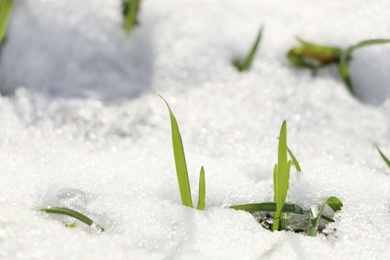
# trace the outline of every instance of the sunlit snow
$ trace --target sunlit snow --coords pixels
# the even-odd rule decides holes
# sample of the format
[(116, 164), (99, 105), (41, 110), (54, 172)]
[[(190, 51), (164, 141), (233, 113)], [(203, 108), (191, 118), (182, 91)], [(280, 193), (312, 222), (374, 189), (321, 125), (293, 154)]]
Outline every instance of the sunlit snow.
[[(295, 36), (321, 44), (345, 48), (367, 39), (390, 38), (389, 0), (369, 1), (318, 1), (306, 0), (286, 1), (142, 0), (138, 27), (128, 35), (123, 31), (120, 0), (15, 0), (7, 37), (1, 49), (0, 62), (0, 248), (0, 259), (347, 259), (384, 259), (390, 254), (390, 171), (377, 152), (376, 144), (390, 157), (390, 45), (371, 46), (355, 51), (349, 65), (359, 98), (352, 97), (344, 86), (335, 65), (322, 69), (314, 77), (310, 71), (293, 69), (286, 58), (287, 51), (296, 44)], [(227, 209), (228, 205), (273, 201), (273, 168), (277, 158), (277, 137), (284, 118), (288, 125), (288, 143), (302, 166), (302, 173), (292, 171), (288, 201), (308, 208), (326, 196), (337, 196), (345, 205), (335, 217), (337, 221), (326, 226), (331, 235), (321, 234), (314, 238), (291, 232), (270, 232), (261, 227), (249, 213)], [(173, 159), (168, 110), (158, 94), (164, 96), (171, 105), (180, 126), (186, 153), (193, 198), (197, 199), (199, 168), (205, 166), (207, 190), (206, 211), (199, 211), (181, 206)], [(60, 206), (79, 210), (106, 228), (106, 232), (99, 233), (79, 221), (74, 229), (65, 227), (72, 219), (36, 212), (37, 206)], [(231, 64), (232, 57), (246, 55), (261, 25), (264, 25), (263, 37), (252, 70), (239, 74)]]

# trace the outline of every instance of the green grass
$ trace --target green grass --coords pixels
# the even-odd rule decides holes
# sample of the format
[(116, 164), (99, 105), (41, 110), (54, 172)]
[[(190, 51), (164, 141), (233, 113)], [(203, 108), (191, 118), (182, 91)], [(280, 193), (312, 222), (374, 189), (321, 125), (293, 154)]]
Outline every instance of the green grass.
[[(52, 214), (57, 214), (71, 217), (76, 219), (90, 226), (93, 226), (97, 228), (100, 232), (104, 232), (105, 230), (104, 228), (99, 225), (98, 225), (92, 220), (86, 216), (81, 213), (67, 208), (59, 207), (39, 207), (38, 210), (41, 211)], [(70, 227), (74, 228), (76, 224), (72, 223)]]
[(137, 24), (138, 26), (138, 15), (140, 8), (140, 4), (141, 0), (122, 0), (122, 12), (124, 19), (124, 30), (128, 33), (130, 33)]
[(8, 25), (9, 19), (11, 15), (13, 3), (13, 0), (0, 0), (0, 43), (1, 43), (6, 33)]
[(378, 146), (377, 149), (381, 157), (387, 165), (390, 169), (390, 161), (379, 148)]
[(332, 46), (326, 46), (314, 44), (303, 40), (297, 37), (297, 39), (301, 45), (294, 47), (288, 51), (287, 56), (288, 59), (293, 66), (297, 68), (309, 68), (314, 72), (322, 67), (333, 64), (338, 63), (338, 67), (339, 73), (346, 87), (351, 94), (355, 96), (355, 92), (350, 75), (348, 65), (352, 52), (357, 49), (367, 46), (378, 44), (390, 43), (390, 39), (375, 39), (363, 41), (357, 44), (343, 50), (340, 48)]
[(264, 26), (261, 26), (261, 27), (258, 34), (256, 39), (250, 51), (247, 56), (243, 59), (237, 58), (233, 59), (232, 63), (236, 68), (237, 70), (241, 72), (249, 70), (251, 67), (257, 51), (258, 49), (259, 43), (260, 43), (263, 31)]
[[(277, 164), (274, 167), (274, 202), (268, 202), (249, 204), (231, 206), (229, 207), (238, 210), (243, 210), (251, 213), (260, 212), (274, 212), (273, 226), (271, 230), (276, 231), (283, 230), (285, 224), (283, 223), (285, 214), (297, 214), (309, 216), (309, 224), (307, 231), (309, 236), (315, 236), (318, 231), (319, 220), (321, 219), (331, 222), (335, 221), (327, 216), (323, 215), (323, 212), (325, 205), (329, 205), (335, 212), (341, 209), (342, 205), (341, 201), (337, 198), (332, 196), (332, 197), (321, 200), (319, 204), (314, 206), (309, 210), (304, 210), (296, 204), (286, 203), (286, 200), (288, 192), (291, 166), (294, 165), (297, 171), (301, 172), (301, 168), (296, 158), (287, 145), (287, 124), (285, 120), (281, 127), (279, 136)], [(292, 159), (290, 161), (288, 157)]]
[[(167, 101), (161, 96), (160, 96), (166, 104), (169, 112), (171, 124), (172, 141), (174, 157), (175, 164), (178, 182), (182, 204), (183, 205), (188, 207), (193, 208), (193, 205), (189, 180), (188, 173), (185, 156), (183, 144), (178, 124), (176, 119)], [(199, 183), (199, 187), (198, 204), (197, 209), (201, 210), (205, 209), (206, 192), (205, 175), (203, 165), (200, 172)]]
[(372, 40), (369, 40), (363, 41), (344, 50), (341, 54), (339, 62), (339, 73), (348, 89), (352, 95), (355, 95), (355, 93), (350, 75), (348, 65), (348, 60), (354, 50), (367, 46), (379, 44), (383, 44), (390, 43), (390, 39), (376, 39)]
[(327, 205), (335, 212), (336, 212), (342, 209), (343, 203), (336, 197), (332, 196), (330, 197), (321, 199), (321, 201), (316, 205), (311, 207), (310, 212), (310, 216), (307, 234), (309, 235), (307, 236), (316, 236), (318, 232), (318, 226), (321, 218), (322, 218), (325, 207)]

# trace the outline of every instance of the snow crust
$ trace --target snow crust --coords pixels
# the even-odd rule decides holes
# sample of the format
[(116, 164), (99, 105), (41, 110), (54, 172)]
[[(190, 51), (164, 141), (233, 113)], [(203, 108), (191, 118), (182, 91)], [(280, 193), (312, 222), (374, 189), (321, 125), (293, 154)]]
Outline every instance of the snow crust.
[[(284, 55), (295, 43), (295, 35), (321, 44), (345, 47), (371, 38), (389, 38), (390, 24), (388, 17), (390, 1), (284, 1), (150, 0), (142, 2), (139, 28), (127, 36), (121, 28), (120, 1), (16, 0), (6, 41), (0, 53), (0, 116), (2, 123), (0, 130), (0, 259), (319, 259), (384, 259), (390, 252), (390, 171), (379, 156), (375, 144), (390, 156), (390, 46), (367, 47), (353, 53), (350, 69), (360, 100), (350, 96), (338, 75), (336, 66), (322, 69), (315, 78), (310, 72), (292, 69)], [(277, 154), (277, 137), (284, 118), (288, 124), (288, 144), (302, 165), (303, 173), (292, 172), (288, 201), (308, 207), (326, 196), (338, 196), (345, 205), (336, 216), (337, 221), (327, 226), (328, 230), (337, 230), (328, 236), (320, 235), (314, 238), (289, 232), (270, 232), (262, 228), (249, 213), (227, 209), (229, 205), (273, 200), (272, 174)], [(197, 211), (181, 206), (171, 147), (169, 116), (164, 103), (156, 94), (164, 96), (170, 104), (180, 125), (190, 174), (193, 199), (197, 199), (199, 168), (205, 166), (207, 191), (206, 211)], [(64, 224), (71, 220), (34, 211), (36, 206), (62, 206), (80, 210), (107, 230), (100, 234), (79, 222), (76, 229), (65, 228)], [(246, 53), (263, 23), (266, 29), (252, 71), (239, 74), (230, 63), (232, 58)]]

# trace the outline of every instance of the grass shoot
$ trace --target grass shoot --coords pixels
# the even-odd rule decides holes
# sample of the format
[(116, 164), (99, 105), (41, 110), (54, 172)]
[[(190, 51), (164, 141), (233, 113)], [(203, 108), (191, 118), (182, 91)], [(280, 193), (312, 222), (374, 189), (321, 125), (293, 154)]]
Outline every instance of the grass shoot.
[(321, 200), (318, 204), (311, 207), (310, 212), (310, 216), (307, 234), (309, 235), (307, 236), (316, 236), (318, 232), (318, 226), (324, 210), (326, 205), (327, 205), (335, 212), (340, 211), (343, 205), (343, 203), (336, 197), (332, 196), (330, 197), (321, 199)]
[[(59, 207), (39, 207), (38, 210), (41, 211), (52, 214), (56, 214), (68, 216), (76, 219), (92, 227), (94, 227), (101, 232), (105, 232), (105, 229), (99, 225), (98, 225), (92, 220), (86, 216), (81, 213), (67, 208)], [(69, 227), (74, 228), (77, 224), (73, 223), (69, 225)]]
[(237, 58), (233, 59), (232, 63), (236, 68), (239, 72), (241, 72), (249, 70), (251, 67), (257, 51), (258, 49), (259, 43), (260, 43), (263, 31), (264, 26), (261, 26), (261, 27), (258, 34), (256, 39), (249, 53), (245, 59), (243, 59)]
[(6, 33), (8, 25), (9, 19), (10, 18), (13, 4), (13, 0), (1, 0), (0, 3), (0, 43), (1, 43)]
[(390, 161), (379, 148), (378, 146), (377, 149), (380, 155), (389, 168), (390, 168)]
[(122, 0), (122, 12), (124, 19), (124, 30), (128, 33), (130, 33), (133, 28), (137, 25), (138, 25), (138, 15), (140, 7), (140, 1), (142, 0)]
[(324, 46), (311, 43), (298, 38), (297, 39), (301, 45), (294, 47), (287, 52), (287, 57), (293, 66), (299, 68), (308, 68), (315, 72), (322, 67), (332, 64), (338, 63), (338, 67), (339, 73), (349, 92), (353, 95), (355, 95), (355, 93), (349, 71), (348, 65), (352, 52), (356, 49), (367, 46), (378, 44), (390, 43), (390, 39), (376, 39), (363, 41), (344, 50), (333, 46)]
[[(285, 120), (281, 127), (279, 138), (277, 163), (274, 168), (274, 202), (268, 202), (249, 204), (231, 206), (229, 207), (238, 210), (243, 210), (253, 214), (260, 212), (274, 212), (273, 223), (269, 225), (263, 223), (267, 220), (260, 220), (261, 225), (269, 230), (272, 225), (272, 231), (279, 231), (284, 229), (284, 215), (288, 213), (309, 216), (309, 225), (307, 228), (308, 236), (314, 236), (318, 233), (318, 229), (320, 218), (329, 222), (335, 222), (332, 218), (324, 215), (323, 212), (325, 205), (329, 205), (334, 212), (340, 210), (343, 205), (339, 199), (333, 196), (322, 200), (316, 205), (309, 210), (305, 210), (296, 204), (286, 203), (287, 194), (289, 186), (290, 169), (293, 164), (298, 172), (300, 172), (301, 168), (296, 158), (287, 145), (287, 125)], [(289, 156), (291, 160), (288, 159)]]
[[(167, 101), (161, 96), (160, 96), (164, 101), (168, 107), (170, 118), (171, 123), (172, 141), (174, 157), (175, 164), (177, 176), (182, 204), (183, 205), (188, 207), (193, 208), (193, 205), (189, 180), (188, 173), (185, 156), (183, 144), (177, 121)], [(201, 210), (205, 210), (206, 189), (205, 178), (205, 174), (203, 165), (200, 172), (199, 183), (199, 189), (198, 202), (197, 209)]]

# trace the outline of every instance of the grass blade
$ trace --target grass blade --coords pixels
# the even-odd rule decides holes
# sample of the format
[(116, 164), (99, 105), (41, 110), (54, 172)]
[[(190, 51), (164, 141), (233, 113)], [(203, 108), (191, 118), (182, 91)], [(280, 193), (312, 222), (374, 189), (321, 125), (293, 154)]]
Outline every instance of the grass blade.
[(197, 209), (200, 210), (204, 210), (205, 208), (206, 193), (206, 189), (205, 176), (204, 167), (202, 166), (201, 168), (199, 180), (199, 189), (198, 202)]
[(161, 96), (159, 96), (163, 99), (167, 106), (169, 111), (171, 124), (172, 138), (173, 150), (176, 169), (182, 204), (189, 207), (193, 208), (189, 179), (184, 150), (181, 136), (177, 122), (175, 117), (169, 105), (165, 99)]
[(289, 156), (290, 156), (295, 167), (298, 172), (301, 172), (301, 169), (299, 164), (296, 158), (292, 152), (288, 147), (287, 145), (287, 149)]
[(6, 33), (8, 25), (9, 19), (10, 18), (13, 4), (13, 0), (1, 0), (0, 3), (0, 43), (1, 43)]
[(353, 51), (359, 48), (376, 44), (381, 44), (390, 43), (390, 39), (375, 39), (373, 40), (369, 40), (363, 41), (344, 50), (341, 54), (339, 65), (339, 73), (351, 94), (353, 95), (355, 94), (349, 71), (348, 64), (348, 59)]
[(330, 197), (321, 199), (321, 201), (316, 205), (310, 208), (310, 216), (307, 234), (309, 235), (307, 236), (316, 236), (318, 232), (318, 226), (325, 207), (325, 205), (327, 205), (335, 212), (341, 209), (343, 205), (343, 203), (336, 197), (332, 196)]
[[(229, 208), (235, 209), (238, 210), (242, 210), (250, 213), (259, 212), (275, 212), (276, 210), (276, 203), (274, 202), (263, 202), (265, 203), (261, 203), (247, 204), (230, 206)], [(282, 212), (287, 213), (291, 213), (303, 215), (308, 215), (309, 213), (310, 212), (304, 210), (299, 206), (295, 204), (289, 203), (285, 203), (282, 209)], [(321, 214), (321, 218), (330, 222), (334, 222), (335, 221), (331, 218)]]
[(141, 0), (122, 0), (122, 13), (124, 17), (124, 28), (127, 33), (129, 33), (138, 23), (137, 19)]
[(390, 166), (390, 160), (385, 156), (381, 150), (377, 147), (377, 149), (380, 154), (380, 155), (387, 165), (389, 168)]
[(238, 71), (242, 72), (250, 69), (252, 65), (254, 58), (258, 49), (259, 43), (260, 43), (264, 27), (262, 25), (257, 36), (257, 37), (247, 57), (243, 60), (239, 59), (235, 59), (233, 60), (233, 64), (237, 69)]
[(281, 227), (282, 210), (287, 196), (287, 192), (289, 184), (289, 171), (290, 165), (287, 160), (287, 128), (286, 121), (284, 121), (281, 128), (279, 137), (278, 152), (278, 163), (276, 167), (275, 165), (274, 172), (274, 199), (277, 205), (275, 213), (274, 226), (274, 230), (279, 230)]
[(91, 219), (84, 215), (79, 212), (67, 208), (59, 207), (39, 207), (38, 210), (48, 213), (53, 214), (65, 215), (77, 219), (86, 224), (90, 226), (94, 225), (102, 232), (106, 231), (104, 229), (104, 228), (94, 223)]

